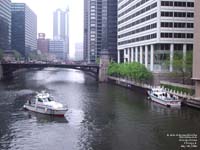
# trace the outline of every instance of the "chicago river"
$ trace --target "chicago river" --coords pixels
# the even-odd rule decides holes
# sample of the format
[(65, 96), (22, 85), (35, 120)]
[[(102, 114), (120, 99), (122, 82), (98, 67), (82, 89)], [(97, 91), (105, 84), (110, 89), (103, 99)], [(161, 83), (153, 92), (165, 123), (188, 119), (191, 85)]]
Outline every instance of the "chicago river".
[[(147, 99), (146, 95), (138, 91), (133, 91), (116, 85), (105, 83), (99, 83), (91, 77), (78, 70), (64, 69), (47, 68), (42, 70), (27, 70), (16, 73), (13, 79), (4, 81), (0, 81), (0, 149), (3, 150), (57, 150), (170, 150), (177, 150), (184, 146), (188, 146), (182, 142), (179, 135), (195, 135), (200, 136), (200, 114), (198, 110), (186, 107), (172, 109), (153, 103)], [(23, 110), (23, 106), (27, 100), (31, 98), (38, 91), (48, 91), (55, 99), (68, 107), (67, 111), (64, 118), (60, 118), (43, 115)], [(198, 140), (196, 145), (199, 146)]]

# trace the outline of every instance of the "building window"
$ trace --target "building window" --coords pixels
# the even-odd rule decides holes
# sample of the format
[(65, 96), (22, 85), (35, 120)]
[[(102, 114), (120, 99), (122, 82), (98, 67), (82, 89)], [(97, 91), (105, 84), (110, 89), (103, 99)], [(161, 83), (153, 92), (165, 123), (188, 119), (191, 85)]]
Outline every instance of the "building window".
[(194, 7), (194, 2), (187, 2), (187, 7)]
[(171, 1), (161, 1), (161, 6), (173, 6), (173, 2)]
[(195, 36), (191, 33), (188, 33), (187, 36), (187, 38), (191, 39)]
[(173, 36), (173, 34), (171, 33), (161, 33), (161, 38), (172, 38)]
[(187, 13), (187, 17), (192, 18), (194, 17), (194, 13)]
[(161, 27), (172, 28), (173, 27), (173, 23), (171, 22), (161, 22)]
[(173, 12), (161, 12), (161, 16), (168, 17), (173, 17)]
[(186, 7), (186, 2), (174, 2), (174, 6), (177, 7)]

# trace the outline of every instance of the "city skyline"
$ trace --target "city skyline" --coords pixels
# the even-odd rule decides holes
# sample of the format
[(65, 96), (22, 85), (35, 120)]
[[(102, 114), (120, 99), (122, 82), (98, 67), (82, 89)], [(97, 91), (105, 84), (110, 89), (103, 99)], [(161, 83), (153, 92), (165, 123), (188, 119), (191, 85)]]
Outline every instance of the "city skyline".
[[(79, 42), (83, 42), (83, 0), (79, 0), (79, 1), (78, 5), (76, 0), (76, 2), (71, 0), (64, 0), (54, 1), (56, 0), (51, 1), (51, 3), (50, 4), (48, 0), (41, 0), (43, 1), (35, 0), (12, 0), (12, 2), (19, 3), (25, 3), (36, 13), (38, 20), (38, 25), (37, 23), (38, 29), (38, 33), (45, 33), (47, 38), (53, 39), (53, 12), (57, 9), (65, 10), (68, 6), (69, 8), (69, 26), (70, 46), (70, 57), (73, 57), (75, 52), (75, 48), (74, 47), (75, 43)], [(48, 7), (46, 7), (47, 5), (48, 3)]]

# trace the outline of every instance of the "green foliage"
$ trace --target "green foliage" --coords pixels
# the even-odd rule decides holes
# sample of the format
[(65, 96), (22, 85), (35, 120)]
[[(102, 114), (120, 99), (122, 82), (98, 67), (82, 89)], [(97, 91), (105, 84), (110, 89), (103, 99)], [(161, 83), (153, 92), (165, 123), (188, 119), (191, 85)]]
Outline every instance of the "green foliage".
[[(193, 59), (193, 55), (192, 51), (188, 51), (185, 58), (184, 57), (182, 52), (178, 52), (174, 53), (172, 65), (173, 65), (173, 69), (174, 71), (173, 70), (174, 75), (180, 74), (182, 79), (182, 83), (184, 84), (185, 83), (185, 79), (190, 79), (192, 76), (192, 67)], [(169, 67), (170, 63), (170, 58), (168, 57), (167, 61), (165, 62)]]
[(108, 75), (114, 76), (121, 77), (129, 78), (140, 82), (147, 82), (151, 80), (153, 76), (151, 72), (148, 70), (147, 69), (144, 65), (143, 65), (139, 63), (136, 62), (132, 63), (122, 63), (124, 64), (110, 63), (110, 64), (108, 68)]
[(96, 64), (100, 64), (100, 58), (96, 58)]
[(194, 95), (194, 91), (195, 90), (186, 88), (174, 86), (165, 84), (161, 84), (161, 86), (165, 88), (173, 91), (185, 93), (190, 95)]
[(18, 51), (14, 50), (13, 49), (14, 56), (16, 60), (20, 60), (22, 56), (21, 55)]
[(37, 51), (30, 51), (28, 54), (28, 58), (32, 60), (41, 60), (41, 55), (38, 54)]

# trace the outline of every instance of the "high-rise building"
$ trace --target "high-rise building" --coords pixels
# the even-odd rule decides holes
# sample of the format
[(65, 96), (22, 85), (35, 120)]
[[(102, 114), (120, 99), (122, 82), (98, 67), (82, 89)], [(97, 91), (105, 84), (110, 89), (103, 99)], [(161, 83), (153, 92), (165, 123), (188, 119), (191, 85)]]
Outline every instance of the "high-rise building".
[(48, 53), (49, 49), (49, 39), (46, 39), (45, 37), (45, 33), (40, 33), (38, 34), (37, 45), (37, 49), (41, 51), (43, 53)]
[(0, 49), (7, 50), (11, 48), (11, 1), (9, 0), (0, 0)]
[(83, 43), (84, 43), (83, 46), (84, 51), (83, 52), (83, 56), (85, 61), (89, 60), (88, 59), (89, 54), (88, 51), (88, 29), (89, 31), (88, 26), (88, 10), (89, 12), (88, 7), (88, 0), (84, 0), (84, 35), (83, 40), (84, 38)]
[(37, 49), (37, 17), (35, 13), (24, 3), (12, 3), (11, 11), (12, 11), (12, 34), (11, 42), (12, 46), (12, 49), (16, 50), (21, 53), (22, 56), (26, 58), (29, 52)]
[(66, 55), (62, 58), (66, 59), (64, 60), (68, 59), (69, 55), (69, 9), (66, 9), (66, 11), (62, 11), (61, 9), (58, 9), (54, 12), (53, 17), (53, 39), (56, 40), (64, 40), (65, 42), (65, 51), (64, 55)]
[(111, 59), (116, 60), (117, 56), (117, 0), (85, 0), (84, 3), (84, 59), (89, 62), (95, 62), (99, 56), (101, 51), (108, 51), (111, 57)]
[(49, 43), (49, 53), (53, 55), (59, 60), (64, 60), (65, 54), (64, 56), (65, 52), (65, 41), (61, 39), (59, 40), (50, 40)]
[(75, 60), (78, 61), (82, 61), (83, 59), (83, 43), (76, 43), (75, 46)]
[(193, 78), (195, 81), (195, 96), (199, 98), (200, 96), (200, 66), (199, 68), (200, 64), (200, 2), (199, 0), (195, 0), (195, 27), (194, 25), (195, 29), (194, 44), (193, 61)]
[[(184, 58), (188, 51), (193, 51), (194, 17), (194, 0), (142, 0), (134, 1), (122, 0), (118, 0), (118, 62), (139, 62), (147, 67), (151, 70), (155, 72), (166, 71), (173, 71), (173, 65), (172, 67), (173, 57), (175, 52), (182, 52)], [(167, 58), (170, 58), (170, 66), (168, 69), (165, 64)]]

